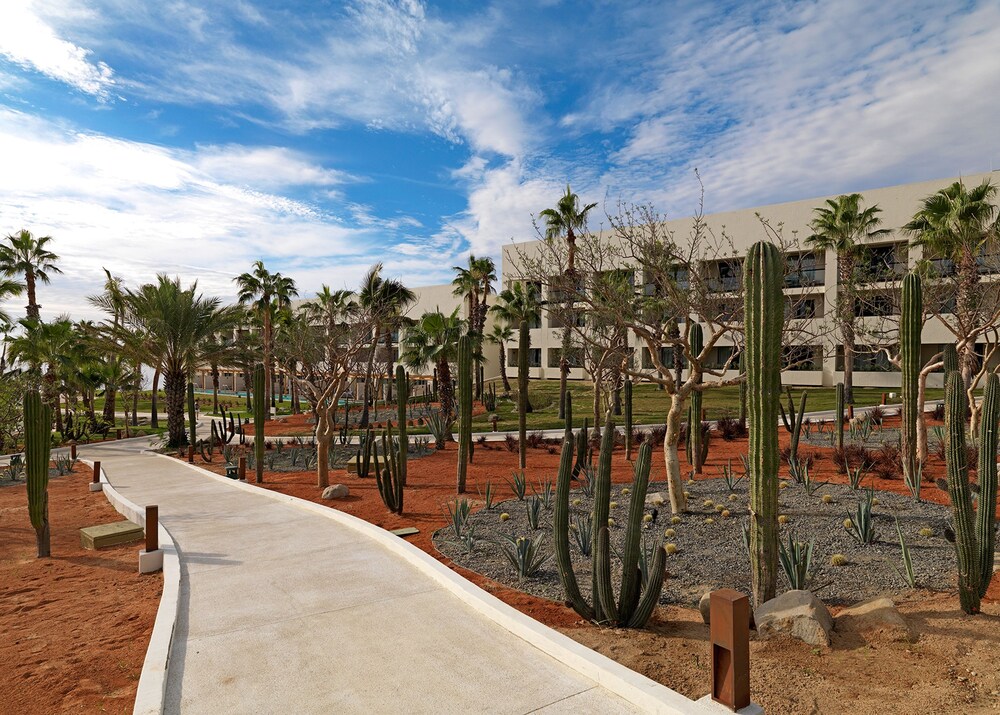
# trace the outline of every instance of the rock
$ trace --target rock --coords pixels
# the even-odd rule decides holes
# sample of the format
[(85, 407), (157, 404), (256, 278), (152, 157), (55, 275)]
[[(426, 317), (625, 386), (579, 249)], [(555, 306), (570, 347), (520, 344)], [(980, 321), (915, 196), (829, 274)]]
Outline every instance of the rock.
[(891, 600), (883, 597), (861, 602), (843, 610), (836, 616), (835, 625), (838, 631), (859, 633), (866, 639), (874, 635), (894, 641), (913, 641), (914, 634)]
[(349, 488), (343, 484), (335, 484), (327, 487), (322, 493), (321, 498), (327, 500), (343, 498), (347, 497), (349, 494)]
[(811, 591), (801, 590), (791, 590), (761, 605), (753, 612), (758, 632), (763, 637), (778, 633), (784, 633), (815, 646), (830, 646), (830, 632), (833, 627), (833, 621), (829, 612), (823, 603)]
[(660, 506), (669, 502), (669, 494), (662, 492), (648, 493), (645, 500), (645, 505)]
[(699, 601), (698, 607), (705, 624), (710, 624), (710, 602), (711, 590), (702, 595)]

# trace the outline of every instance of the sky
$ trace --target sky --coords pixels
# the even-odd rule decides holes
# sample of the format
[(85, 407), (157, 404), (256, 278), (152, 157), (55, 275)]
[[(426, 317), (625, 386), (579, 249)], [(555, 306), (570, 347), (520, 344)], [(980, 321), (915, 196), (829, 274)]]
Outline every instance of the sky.
[[(470, 253), (499, 257), (503, 244), (535, 238), (531, 217), (556, 202), (568, 183), (584, 202), (598, 202), (593, 227), (620, 201), (649, 203), (672, 219), (696, 210), (701, 176), (708, 213), (1000, 168), (1000, 1), (851, 0), (784, 2), (575, 2), (502, 0), (497, 2), (185, 0), (0, 0), (0, 236), (23, 229), (50, 236), (64, 273), (39, 290), (43, 317), (97, 318), (82, 297), (101, 291), (105, 267), (133, 286), (165, 271), (229, 301), (236, 296), (232, 279), (257, 259), (295, 279), (304, 298), (320, 288), (352, 286), (375, 260), (385, 263), (385, 272), (415, 286), (448, 282)], [(16, 314), (23, 309), (19, 298), (6, 306)]]

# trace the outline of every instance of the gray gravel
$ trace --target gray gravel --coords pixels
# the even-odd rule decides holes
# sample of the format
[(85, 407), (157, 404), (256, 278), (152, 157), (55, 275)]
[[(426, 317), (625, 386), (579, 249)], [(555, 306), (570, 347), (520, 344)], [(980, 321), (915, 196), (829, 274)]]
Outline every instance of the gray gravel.
[[(791, 484), (780, 491), (780, 513), (789, 516), (790, 522), (780, 527), (780, 537), (786, 544), (790, 534), (798, 541), (814, 541), (812, 588), (827, 603), (842, 604), (906, 590), (907, 585), (897, 569), (903, 568), (894, 515), (898, 520), (911, 553), (918, 586), (941, 590), (955, 586), (955, 549), (943, 536), (944, 527), (950, 523), (950, 508), (934, 504), (914, 502), (910, 497), (878, 492), (874, 515), (877, 538), (875, 543), (861, 546), (842, 525), (864, 494), (843, 485), (826, 485), (809, 497), (802, 486)], [(681, 516), (679, 524), (672, 524), (668, 506), (660, 508), (656, 522), (645, 529), (644, 538), (648, 551), (664, 541), (675, 544), (678, 551), (667, 559), (667, 576), (661, 602), (692, 605), (705, 591), (726, 586), (749, 593), (749, 564), (742, 533), (747, 519), (747, 482), (740, 481), (733, 496), (721, 478), (686, 483), (691, 512)], [(564, 598), (553, 556), (534, 577), (519, 580), (497, 543), (503, 535), (542, 537), (546, 553), (552, 554), (552, 512), (543, 510), (537, 532), (528, 527), (526, 503), (513, 499), (470, 515), (469, 524), (475, 528), (476, 543), (471, 553), (456, 539), (450, 526), (435, 533), (434, 542), (439, 550), (460, 565), (531, 594), (559, 601)], [(618, 505), (610, 511), (618, 523), (611, 530), (612, 546), (620, 551), (630, 496), (622, 494), (623, 485), (612, 486), (612, 501)], [(590, 557), (583, 557), (571, 535), (570, 546), (577, 577), (584, 592), (588, 594), (591, 576)], [(571, 494), (571, 516), (589, 514), (591, 500), (575, 489)], [(837, 553), (847, 557), (847, 566), (833, 566), (830, 558)], [(666, 492), (666, 484), (650, 484), (649, 493)], [(724, 519), (716, 511), (714, 504), (724, 505), (731, 515)], [(789, 586), (779, 567), (779, 593)], [(934, 535), (926, 538), (918, 533), (928, 527)], [(823, 503), (823, 494), (832, 498), (832, 503)], [(505, 522), (500, 519), (502, 512), (511, 515)], [(665, 538), (668, 527), (676, 533)], [(572, 507), (574, 498), (582, 502)]]

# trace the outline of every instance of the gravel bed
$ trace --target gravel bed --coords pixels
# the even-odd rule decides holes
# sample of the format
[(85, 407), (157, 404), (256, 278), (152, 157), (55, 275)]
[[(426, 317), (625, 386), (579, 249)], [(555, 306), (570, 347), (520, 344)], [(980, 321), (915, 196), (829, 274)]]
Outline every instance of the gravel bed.
[[(780, 538), (786, 544), (790, 535), (802, 542), (814, 541), (811, 587), (826, 603), (844, 604), (908, 589), (904, 579), (897, 570), (903, 567), (894, 517), (898, 519), (911, 555), (918, 586), (941, 590), (953, 587), (956, 579), (954, 547), (943, 536), (944, 528), (951, 523), (950, 509), (941, 505), (914, 502), (910, 497), (877, 491), (873, 512), (877, 541), (861, 546), (844, 527), (844, 521), (865, 495), (844, 485), (826, 485), (809, 497), (802, 486), (791, 483), (779, 492), (780, 513), (789, 517), (789, 522), (780, 526)], [(659, 508), (656, 521), (645, 528), (643, 539), (650, 552), (663, 541), (675, 544), (678, 552), (667, 557), (667, 575), (661, 603), (694, 604), (706, 590), (728, 587), (749, 593), (750, 577), (743, 531), (748, 519), (746, 481), (739, 482), (733, 495), (721, 478), (686, 483), (691, 511), (672, 524), (668, 506)], [(532, 531), (528, 524), (527, 503), (512, 499), (470, 515), (468, 524), (475, 529), (476, 542), (471, 553), (456, 539), (450, 526), (435, 533), (434, 542), (439, 550), (460, 565), (531, 594), (561, 602), (564, 596), (553, 556), (534, 577), (519, 579), (500, 548), (502, 537), (541, 536), (545, 553), (552, 554), (552, 511), (542, 510), (538, 531)], [(621, 492), (629, 485), (613, 485), (611, 516), (618, 522), (610, 531), (613, 551), (621, 551), (630, 496)], [(588, 594), (591, 577), (590, 557), (584, 557), (571, 534), (570, 549), (581, 590)], [(580, 490), (571, 491), (571, 525), (575, 515), (589, 515), (591, 502)], [(666, 483), (650, 484), (649, 494), (660, 492), (666, 498)], [(847, 558), (847, 565), (832, 566), (831, 557), (837, 553)], [(779, 565), (779, 592), (790, 588)], [(726, 519), (717, 512), (715, 505), (723, 505), (731, 514)], [(934, 536), (920, 536), (920, 530), (930, 528)], [(673, 536), (666, 537), (665, 529), (673, 529)], [(505, 522), (500, 519), (502, 512), (510, 515)], [(652, 514), (654, 506), (648, 505), (645, 512)], [(619, 570), (613, 557), (613, 570)]]

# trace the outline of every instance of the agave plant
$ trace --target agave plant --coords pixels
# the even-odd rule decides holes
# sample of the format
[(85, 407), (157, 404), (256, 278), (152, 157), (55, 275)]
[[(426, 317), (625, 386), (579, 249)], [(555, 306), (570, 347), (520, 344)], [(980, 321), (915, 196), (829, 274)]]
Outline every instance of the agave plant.
[(550, 558), (549, 554), (544, 553), (542, 549), (543, 534), (531, 539), (524, 537), (512, 538), (508, 536), (503, 537), (504, 541), (500, 543), (503, 553), (520, 578), (528, 578), (534, 576), (545, 562)]

